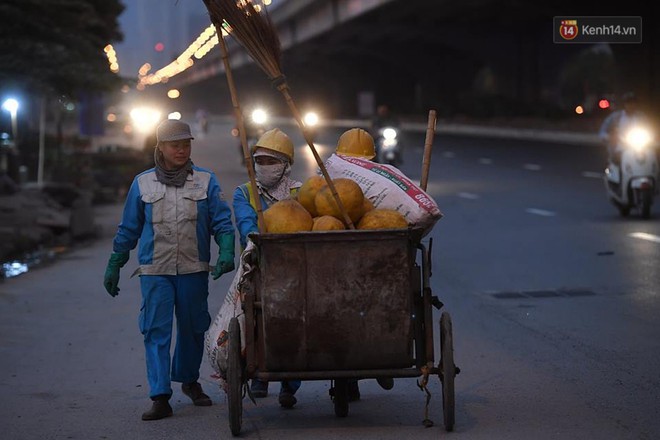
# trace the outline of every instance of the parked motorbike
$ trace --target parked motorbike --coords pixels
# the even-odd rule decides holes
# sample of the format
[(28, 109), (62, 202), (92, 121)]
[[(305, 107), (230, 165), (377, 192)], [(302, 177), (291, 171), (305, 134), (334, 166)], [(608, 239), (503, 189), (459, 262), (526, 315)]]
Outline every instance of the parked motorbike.
[(604, 175), (604, 181), (608, 196), (611, 201), (618, 209), (622, 216), (628, 216), (632, 208), (638, 210), (643, 218), (649, 218), (654, 198), (658, 192), (658, 167), (656, 149), (651, 133), (646, 127), (636, 126), (623, 133), (619, 139), (614, 160), (610, 159)]
[(399, 166), (402, 162), (402, 158), (401, 149), (399, 141), (400, 134), (398, 129), (391, 126), (387, 126), (378, 129), (375, 141), (376, 153), (376, 162)]

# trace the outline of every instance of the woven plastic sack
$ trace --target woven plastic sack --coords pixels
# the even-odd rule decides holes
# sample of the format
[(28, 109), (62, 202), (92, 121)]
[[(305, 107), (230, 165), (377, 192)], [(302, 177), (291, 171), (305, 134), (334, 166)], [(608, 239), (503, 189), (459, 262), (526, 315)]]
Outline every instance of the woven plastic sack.
[(436, 202), (429, 195), (394, 166), (378, 163), (364, 159), (334, 154), (328, 158), (324, 164), (331, 179), (348, 178), (358, 183), (364, 194), (373, 204), (375, 208), (394, 209), (403, 215), (411, 227), (424, 229), (424, 235), (429, 233), (442, 214)]
[(211, 365), (215, 373), (213, 377), (218, 380), (221, 388), (226, 389), (227, 366), (228, 356), (228, 331), (229, 323), (232, 318), (237, 317), (241, 334), (241, 351), (243, 356), (245, 352), (245, 316), (242, 309), (242, 290), (251, 279), (248, 275), (253, 268), (247, 261), (249, 261), (248, 254), (254, 251), (254, 243), (249, 240), (245, 250), (241, 255), (240, 263), (223, 303), (205, 335), (205, 350)]

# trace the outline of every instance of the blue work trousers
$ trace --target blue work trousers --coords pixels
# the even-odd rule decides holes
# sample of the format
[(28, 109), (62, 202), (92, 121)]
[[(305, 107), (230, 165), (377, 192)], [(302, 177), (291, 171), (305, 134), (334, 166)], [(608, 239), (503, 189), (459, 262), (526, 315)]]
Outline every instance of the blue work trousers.
[[(210, 324), (211, 318), (208, 312), (208, 271), (182, 275), (140, 275), (140, 284), (143, 297), (139, 320), (140, 330), (144, 337), (147, 375), (150, 388), (150, 397), (172, 394), (171, 381), (184, 383), (197, 382), (204, 349), (204, 335)], [(176, 342), (173, 358), (170, 358), (170, 352), (174, 315), (177, 323)]]

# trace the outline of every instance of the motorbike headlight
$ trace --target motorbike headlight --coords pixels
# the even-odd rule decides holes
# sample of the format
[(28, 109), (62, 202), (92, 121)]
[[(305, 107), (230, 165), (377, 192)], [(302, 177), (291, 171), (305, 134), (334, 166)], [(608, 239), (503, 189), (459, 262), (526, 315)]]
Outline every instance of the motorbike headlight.
[(393, 128), (389, 127), (383, 130), (383, 137), (387, 140), (394, 140), (397, 136), (397, 130)]
[(651, 133), (647, 129), (637, 127), (630, 130), (626, 133), (625, 138), (626, 143), (637, 151), (642, 151), (648, 146), (652, 139)]
[(314, 112), (307, 112), (304, 116), (304, 122), (306, 126), (311, 127), (315, 126), (318, 124), (319, 120), (318, 114)]
[(151, 131), (156, 125), (160, 120), (161, 116), (161, 112), (152, 108), (144, 107), (138, 107), (130, 110), (130, 116), (133, 122), (133, 126), (140, 132), (147, 133)]
[(253, 122), (257, 124), (262, 124), (266, 123), (268, 119), (268, 115), (266, 111), (265, 110), (261, 108), (257, 108), (252, 112), (251, 117)]

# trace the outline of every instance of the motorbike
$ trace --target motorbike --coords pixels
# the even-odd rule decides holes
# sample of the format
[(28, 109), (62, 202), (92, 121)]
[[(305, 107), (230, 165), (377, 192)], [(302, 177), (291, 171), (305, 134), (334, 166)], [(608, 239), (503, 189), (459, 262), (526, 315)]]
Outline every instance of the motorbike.
[(401, 147), (399, 142), (400, 134), (398, 129), (392, 126), (387, 126), (378, 129), (375, 140), (376, 154), (376, 162), (397, 166), (403, 162), (402, 161)]
[(308, 137), (310, 141), (314, 142), (316, 138), (320, 121), (319, 115), (313, 111), (309, 111), (304, 114), (303, 119)]
[(609, 199), (618, 209), (622, 217), (628, 216), (632, 208), (638, 211), (644, 219), (650, 218), (651, 208), (654, 198), (658, 193), (658, 162), (656, 152), (657, 145), (654, 144), (652, 134), (646, 127), (636, 126), (625, 131), (619, 138), (614, 159), (610, 159), (604, 174), (604, 182)]
[[(267, 130), (267, 124), (269, 120), (269, 116), (266, 110), (260, 107), (256, 107), (244, 120), (248, 148), (251, 148)], [(240, 139), (240, 133), (237, 127), (234, 127), (231, 132), (234, 137), (238, 138), (238, 147), (241, 164), (245, 165), (245, 158), (242, 145)]]

